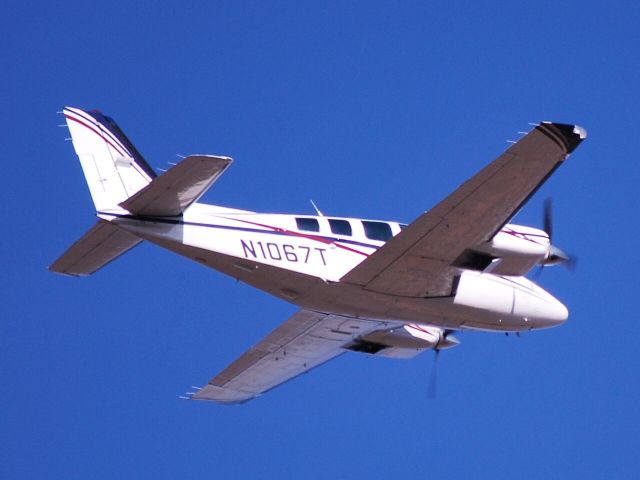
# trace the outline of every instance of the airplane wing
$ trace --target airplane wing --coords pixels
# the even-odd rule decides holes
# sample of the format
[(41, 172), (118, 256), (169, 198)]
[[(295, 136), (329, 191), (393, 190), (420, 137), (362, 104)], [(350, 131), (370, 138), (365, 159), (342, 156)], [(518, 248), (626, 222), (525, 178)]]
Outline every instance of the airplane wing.
[(332, 315), (306, 310), (300, 310), (236, 360), (190, 398), (196, 400), (206, 400), (232, 404), (245, 402), (345, 352), (344, 347), (353, 342), (354, 339), (386, 324), (386, 322), (372, 321)]
[(144, 188), (119, 205), (135, 215), (162, 216), (180, 216), (185, 209), (200, 198), (222, 174), (232, 162), (232, 158), (207, 155), (194, 155), (188, 157), (162, 175), (155, 178)]
[(465, 251), (490, 239), (498, 232), (586, 136), (586, 130), (576, 126), (545, 122), (538, 125), (495, 160), (466, 182), (432, 209), (419, 217), (406, 228), (342, 278), (341, 282), (359, 285), (367, 290), (399, 296), (420, 297), (450, 296), (453, 292), (455, 279), (465, 259)]

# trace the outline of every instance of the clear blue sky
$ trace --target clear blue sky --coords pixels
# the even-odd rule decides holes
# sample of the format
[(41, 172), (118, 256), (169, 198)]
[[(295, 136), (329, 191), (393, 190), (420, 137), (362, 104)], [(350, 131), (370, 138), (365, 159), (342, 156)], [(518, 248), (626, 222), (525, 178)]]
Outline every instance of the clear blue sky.
[[(555, 1), (519, 2), (78, 2), (8, 1), (0, 17), (4, 148), (2, 202), (3, 215), (0, 335), (0, 478), (492, 478), (636, 478), (640, 435), (637, 308), (638, 236), (638, 144), (640, 12), (637, 2)], [(204, 198), (211, 203), (263, 211), (312, 213), (309, 197), (330, 214), (410, 221), (499, 154), (527, 123), (545, 120), (582, 124), (590, 136), (516, 218), (521, 223), (540, 226), (543, 198), (554, 196), (556, 244), (580, 257), (577, 273), (548, 268), (540, 282), (571, 307), (571, 319), (560, 328), (516, 337), (478, 333), (461, 334), (462, 346), (442, 354), (437, 400), (426, 398), (431, 354), (402, 362), (348, 354), (244, 406), (230, 407), (177, 400), (191, 385), (201, 385), (295, 310), (292, 306), (150, 245), (141, 246), (90, 278), (70, 279), (47, 272), (46, 267), (93, 223), (92, 202), (58, 111), (65, 105), (99, 109), (115, 118), (154, 167), (164, 167), (179, 154), (212, 153), (232, 156), (237, 162)]]

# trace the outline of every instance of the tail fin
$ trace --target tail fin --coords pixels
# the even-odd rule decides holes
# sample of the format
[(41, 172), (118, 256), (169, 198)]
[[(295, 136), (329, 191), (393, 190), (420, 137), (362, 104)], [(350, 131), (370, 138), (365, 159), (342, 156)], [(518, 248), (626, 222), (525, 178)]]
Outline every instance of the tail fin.
[(119, 204), (149, 184), (156, 174), (117, 125), (113, 119), (95, 111), (84, 111), (77, 108), (65, 107), (63, 111), (72, 137), (74, 147), (79, 159), (97, 211), (101, 212), (119, 210)]
[[(156, 175), (141, 155), (112, 119), (96, 111), (87, 112), (77, 108), (65, 107), (63, 112), (97, 212), (113, 212), (122, 210), (119, 204), (150, 184)], [(100, 220), (48, 268), (52, 271), (74, 276), (89, 275), (140, 243), (142, 239), (122, 230), (108, 222)]]
[[(151, 168), (112, 119), (95, 111), (88, 112), (76, 108), (66, 107), (63, 112), (90, 191), (98, 213), (126, 213), (149, 216), (179, 216), (203, 194), (220, 176), (232, 162), (231, 158), (208, 155), (196, 155), (188, 157), (158, 178)], [(142, 239), (121, 229), (116, 225), (106, 220), (109, 216), (99, 215), (102, 219), (50, 266), (49, 270), (74, 276), (89, 275), (140, 243)]]

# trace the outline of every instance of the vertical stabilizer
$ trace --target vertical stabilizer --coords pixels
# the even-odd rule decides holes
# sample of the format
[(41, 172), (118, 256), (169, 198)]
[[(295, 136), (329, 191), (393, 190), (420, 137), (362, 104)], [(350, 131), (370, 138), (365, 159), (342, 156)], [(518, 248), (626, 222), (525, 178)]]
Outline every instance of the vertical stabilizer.
[(156, 175), (144, 159), (112, 119), (95, 111), (88, 112), (77, 108), (65, 107), (63, 111), (70, 131), (76, 153), (79, 159), (97, 211), (101, 212), (122, 210), (119, 204), (149, 184)]

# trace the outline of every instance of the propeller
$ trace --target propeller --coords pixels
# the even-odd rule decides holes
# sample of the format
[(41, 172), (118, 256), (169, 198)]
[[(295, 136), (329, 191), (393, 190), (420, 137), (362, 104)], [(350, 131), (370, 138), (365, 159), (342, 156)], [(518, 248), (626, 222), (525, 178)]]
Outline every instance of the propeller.
[(461, 342), (452, 334), (453, 330), (446, 329), (442, 333), (440, 339), (433, 349), (434, 351), (434, 359), (430, 375), (428, 389), (428, 398), (432, 399), (436, 399), (437, 381), (437, 370), (438, 362), (441, 350), (451, 348), (458, 345)]
[(552, 239), (553, 227), (553, 218), (552, 199), (549, 197), (544, 200), (543, 215), (543, 229), (548, 235), (550, 240)]
[[(566, 253), (559, 248), (553, 245), (553, 215), (552, 200), (551, 198), (547, 198), (544, 203), (543, 218), (543, 229), (548, 236), (550, 242), (549, 253), (540, 266), (562, 265), (571, 271), (574, 271), (577, 263), (577, 257)], [(535, 276), (539, 279), (540, 272)]]
[(441, 349), (439, 348), (434, 348), (434, 360), (432, 365), (431, 370), (428, 387), (428, 399), (436, 399), (437, 377), (437, 368), (439, 356)]

